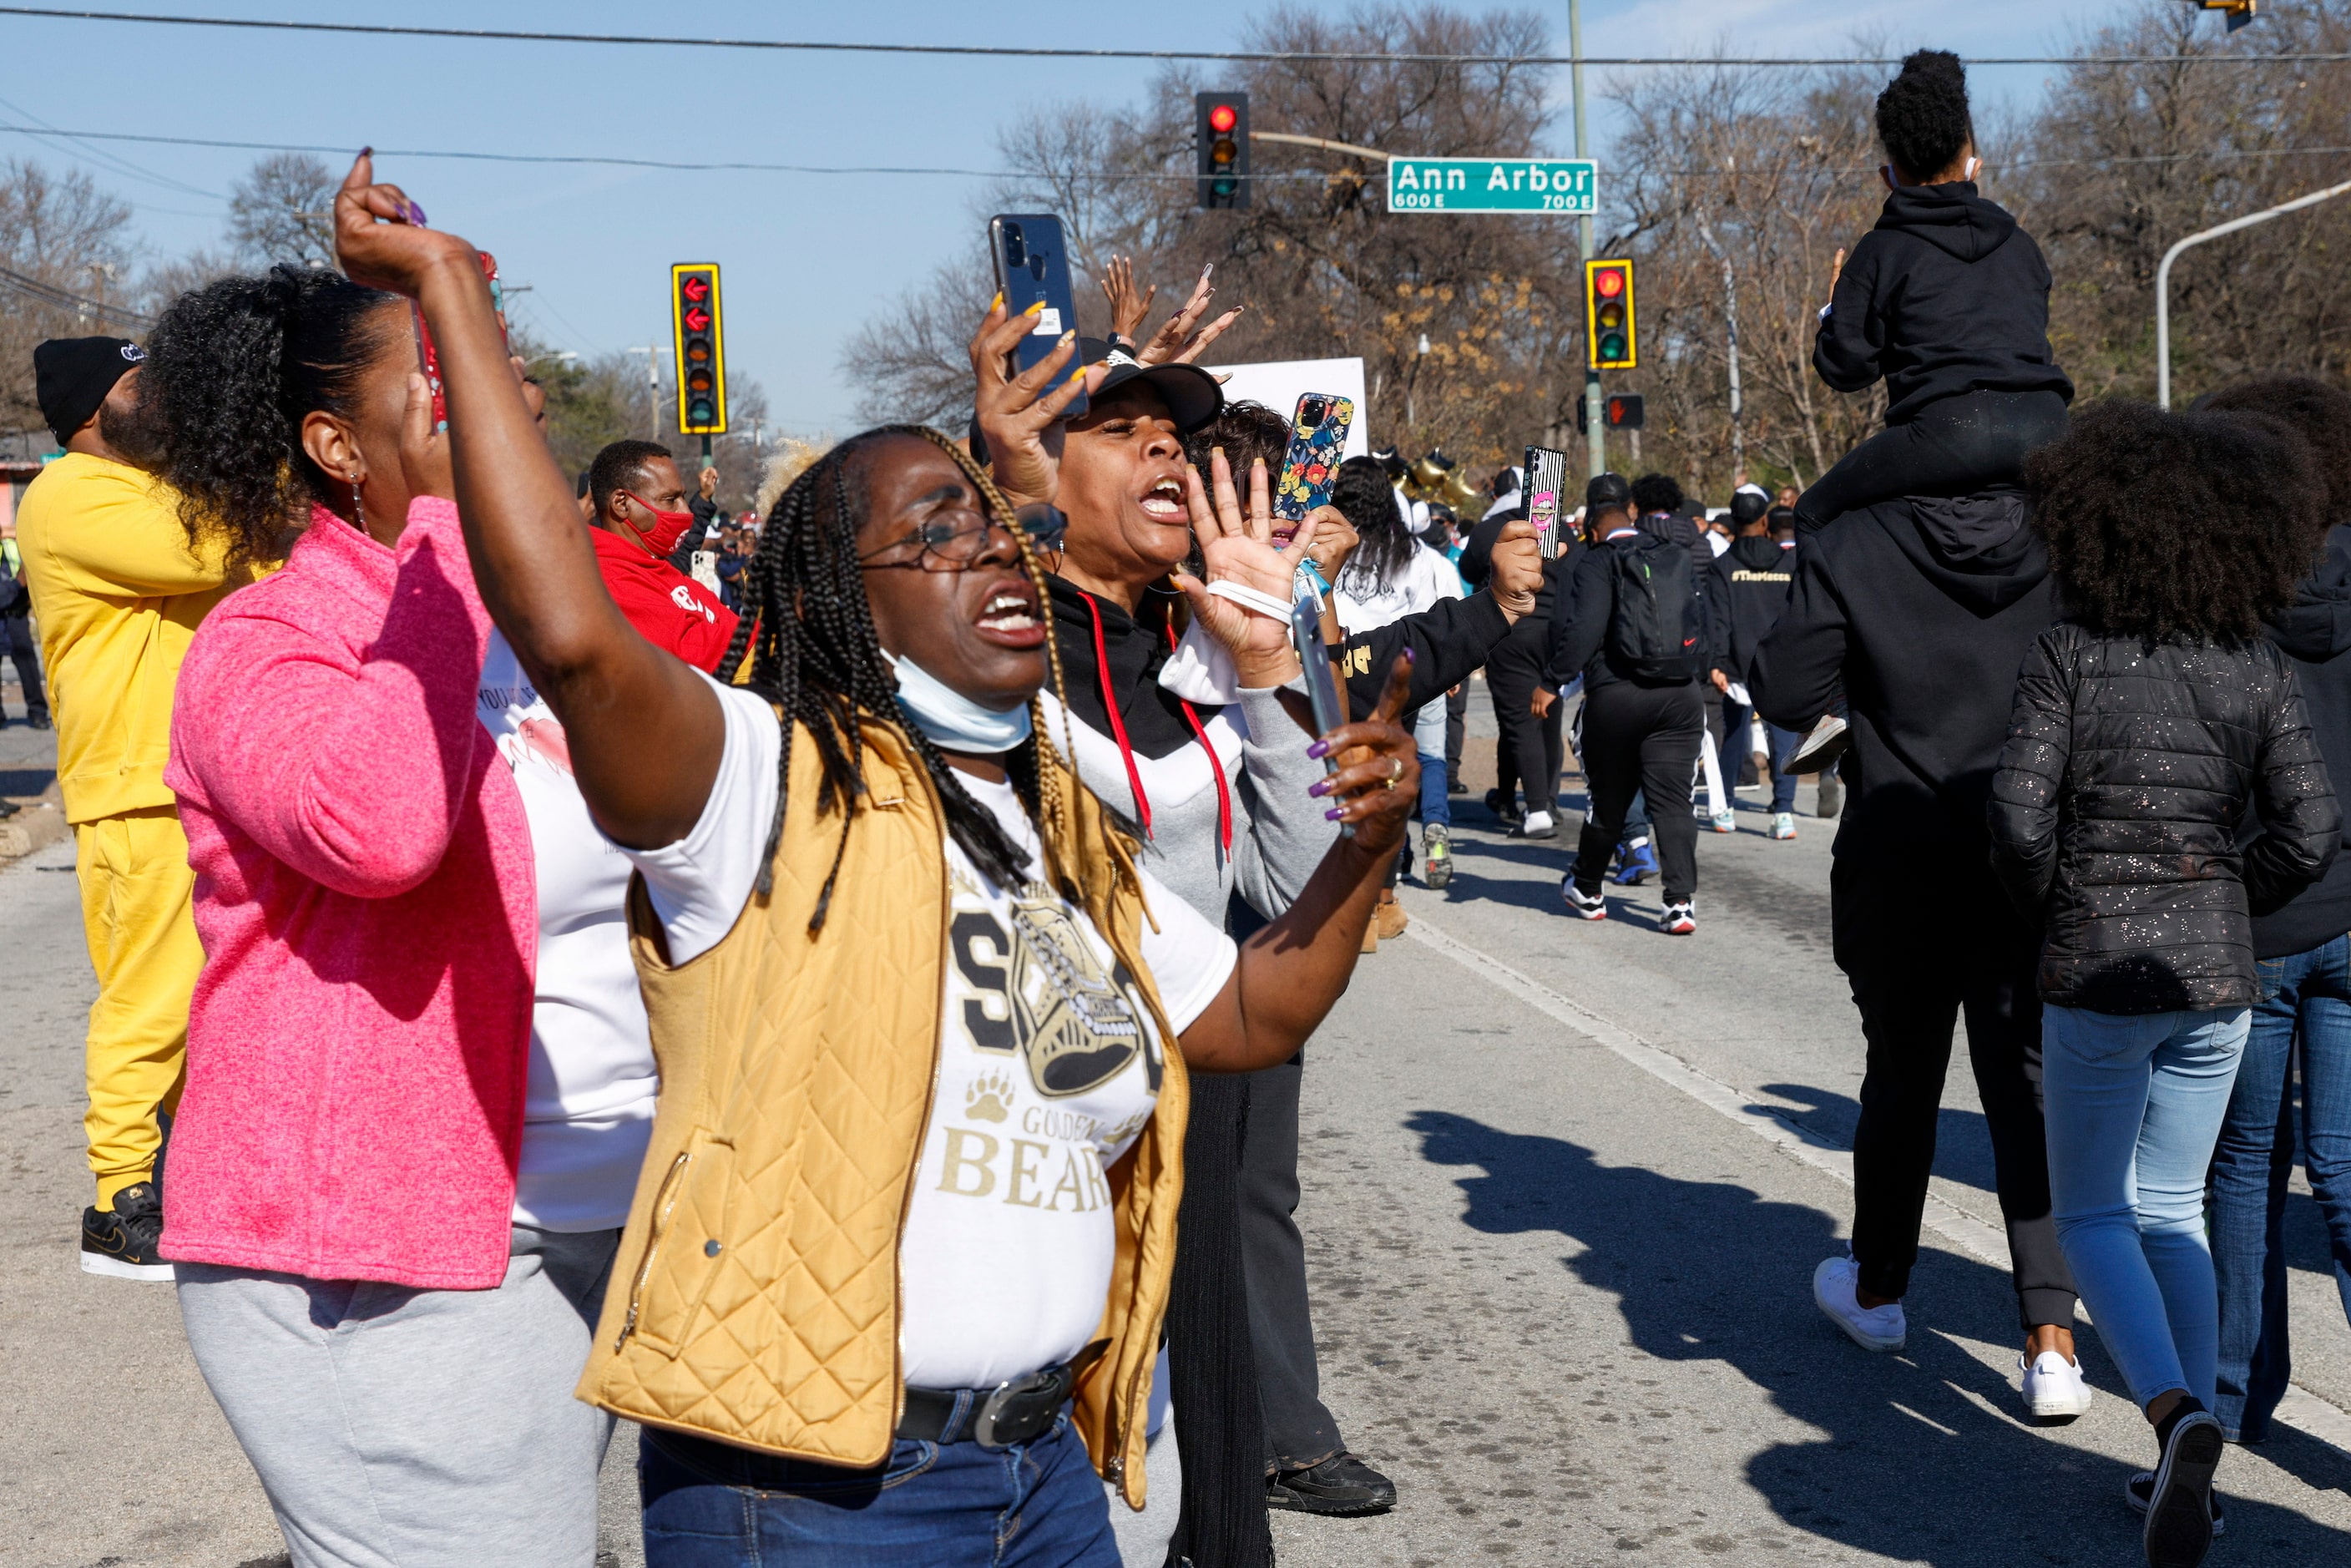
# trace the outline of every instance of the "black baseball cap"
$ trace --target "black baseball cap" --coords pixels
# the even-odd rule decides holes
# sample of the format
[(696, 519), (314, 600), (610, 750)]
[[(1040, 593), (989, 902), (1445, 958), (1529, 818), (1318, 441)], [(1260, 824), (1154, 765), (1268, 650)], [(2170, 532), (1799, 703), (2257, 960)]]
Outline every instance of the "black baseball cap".
[(1158, 392), (1182, 434), (1189, 434), (1214, 421), (1225, 407), (1222, 387), (1213, 375), (1195, 365), (1174, 363), (1142, 365), (1124, 348), (1116, 348), (1105, 340), (1081, 337), (1078, 341), (1079, 361), (1086, 366), (1105, 362), (1109, 372), (1090, 396), (1097, 399), (1135, 381), (1146, 382)]
[(46, 340), (34, 350), (37, 402), (45, 420), (61, 446), (88, 423), (122, 376), (146, 360), (146, 353), (136, 342), (115, 337), (95, 336)]
[(1631, 489), (1627, 481), (1621, 476), (1612, 472), (1605, 472), (1593, 477), (1587, 484), (1584, 498), (1586, 510), (1621, 509), (1631, 506)]

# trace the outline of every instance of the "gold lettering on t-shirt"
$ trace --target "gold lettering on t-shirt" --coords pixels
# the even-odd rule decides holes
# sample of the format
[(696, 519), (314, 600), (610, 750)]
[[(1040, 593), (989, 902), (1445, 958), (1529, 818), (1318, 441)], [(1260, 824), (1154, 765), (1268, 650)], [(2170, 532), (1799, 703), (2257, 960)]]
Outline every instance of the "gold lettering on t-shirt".
[(1041, 1156), (1050, 1152), (1050, 1145), (1016, 1137), (1012, 1139), (1006, 1203), (1024, 1207), (1042, 1207), (1044, 1199), (1041, 1191), (1028, 1197), (1022, 1196), (1025, 1183), (1033, 1181), (1042, 1173), (1040, 1167), (1032, 1167), (1024, 1157), (1029, 1153)]
[(1063, 1174), (1044, 1207), (1050, 1212), (1062, 1212), (1061, 1197), (1065, 1193), (1071, 1197), (1070, 1213), (1090, 1212), (1085, 1189), (1087, 1162), (1084, 1150), (1077, 1146), (1064, 1145)]
[(1100, 1207), (1109, 1203), (1111, 1195), (1104, 1178), (1098, 1152), (1091, 1149), (1082, 1149), (1080, 1155), (1093, 1156), (1081, 1159), (1085, 1176), (1090, 1201), (1089, 1209)]
[[(994, 1134), (953, 1126), (946, 1128), (946, 1141), (943, 1172), (939, 1190), (959, 1196), (981, 1197), (991, 1194), (997, 1178), (990, 1166), (999, 1148)], [(977, 1171), (978, 1186), (967, 1188), (962, 1185), (960, 1172), (967, 1168)], [(977, 1146), (978, 1151), (975, 1155), (965, 1153), (967, 1146)]]

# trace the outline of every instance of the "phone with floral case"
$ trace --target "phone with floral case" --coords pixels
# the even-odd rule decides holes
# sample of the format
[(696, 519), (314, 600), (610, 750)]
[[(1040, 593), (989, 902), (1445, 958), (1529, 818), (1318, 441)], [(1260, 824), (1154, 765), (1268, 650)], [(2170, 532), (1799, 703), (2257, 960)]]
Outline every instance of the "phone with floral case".
[(1355, 409), (1351, 398), (1311, 392), (1300, 396), (1293, 415), (1290, 442), (1271, 503), (1274, 516), (1294, 523), (1303, 520), (1310, 511), (1328, 503)]

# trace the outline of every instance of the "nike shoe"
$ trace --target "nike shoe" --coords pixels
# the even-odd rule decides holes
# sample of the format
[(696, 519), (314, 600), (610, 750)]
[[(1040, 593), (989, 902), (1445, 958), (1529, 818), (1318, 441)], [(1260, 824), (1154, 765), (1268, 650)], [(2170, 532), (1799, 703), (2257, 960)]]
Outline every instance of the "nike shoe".
[(1549, 840), (1556, 836), (1555, 821), (1550, 812), (1538, 810), (1527, 813), (1520, 823), (1510, 831), (1510, 837), (1535, 840)]
[(1441, 890), (1447, 885), (1452, 873), (1453, 862), (1449, 844), (1449, 831), (1445, 825), (1430, 825), (1424, 830), (1423, 844), (1425, 860), (1423, 877), (1425, 884), (1432, 890)]
[(1773, 813), (1770, 837), (1776, 841), (1792, 841), (1798, 836), (1793, 814), (1791, 810)]
[(2018, 1364), (2022, 1373), (2022, 1396), (2031, 1416), (2038, 1421), (2069, 1421), (2087, 1412), (2093, 1396), (2078, 1364), (2052, 1350), (2039, 1354), (2029, 1365), (2020, 1354)]
[(1680, 936), (1693, 934), (1696, 927), (1693, 901), (1667, 902), (1664, 907), (1661, 921), (1661, 928), (1666, 934)]
[(1343, 1450), (1309, 1468), (1280, 1471), (1268, 1478), (1267, 1508), (1344, 1517), (1384, 1512), (1395, 1506), (1396, 1491), (1394, 1483), (1356, 1457)]
[(1847, 1335), (1865, 1349), (1881, 1353), (1899, 1352), (1907, 1343), (1907, 1320), (1898, 1301), (1873, 1308), (1862, 1308), (1857, 1301), (1857, 1262), (1849, 1255), (1824, 1260), (1816, 1269), (1813, 1289), (1816, 1303)]
[(1710, 824), (1713, 831), (1719, 833), (1733, 833), (1736, 830), (1735, 817), (1732, 811), (1727, 810), (1711, 814)]
[(1657, 865), (1650, 841), (1645, 838), (1620, 848), (1617, 869), (1609, 879), (1620, 886), (1639, 886), (1650, 875), (1656, 873)]
[(1562, 879), (1561, 889), (1563, 901), (1572, 914), (1583, 920), (1599, 921), (1607, 918), (1607, 905), (1604, 895), (1597, 893), (1586, 894), (1577, 888), (1572, 875)]
[(111, 1213), (87, 1207), (82, 1227), (80, 1267), (86, 1272), (137, 1281), (169, 1281), (175, 1278), (172, 1265), (161, 1258), (158, 1248), (162, 1221), (162, 1200), (153, 1182), (136, 1183), (116, 1194)]

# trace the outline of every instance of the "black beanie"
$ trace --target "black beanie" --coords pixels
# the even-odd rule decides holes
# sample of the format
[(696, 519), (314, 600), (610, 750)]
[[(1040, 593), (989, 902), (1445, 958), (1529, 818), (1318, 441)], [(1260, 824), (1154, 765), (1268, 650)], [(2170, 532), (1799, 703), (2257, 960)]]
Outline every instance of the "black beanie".
[(120, 378), (146, 359), (145, 350), (132, 341), (116, 337), (97, 336), (47, 340), (34, 350), (37, 402), (44, 417), (61, 446), (92, 417)]
[(1585, 493), (1585, 504), (1588, 510), (1605, 510), (1625, 507), (1631, 504), (1631, 487), (1622, 476), (1612, 472), (1604, 472), (1593, 477), (1588, 483)]

